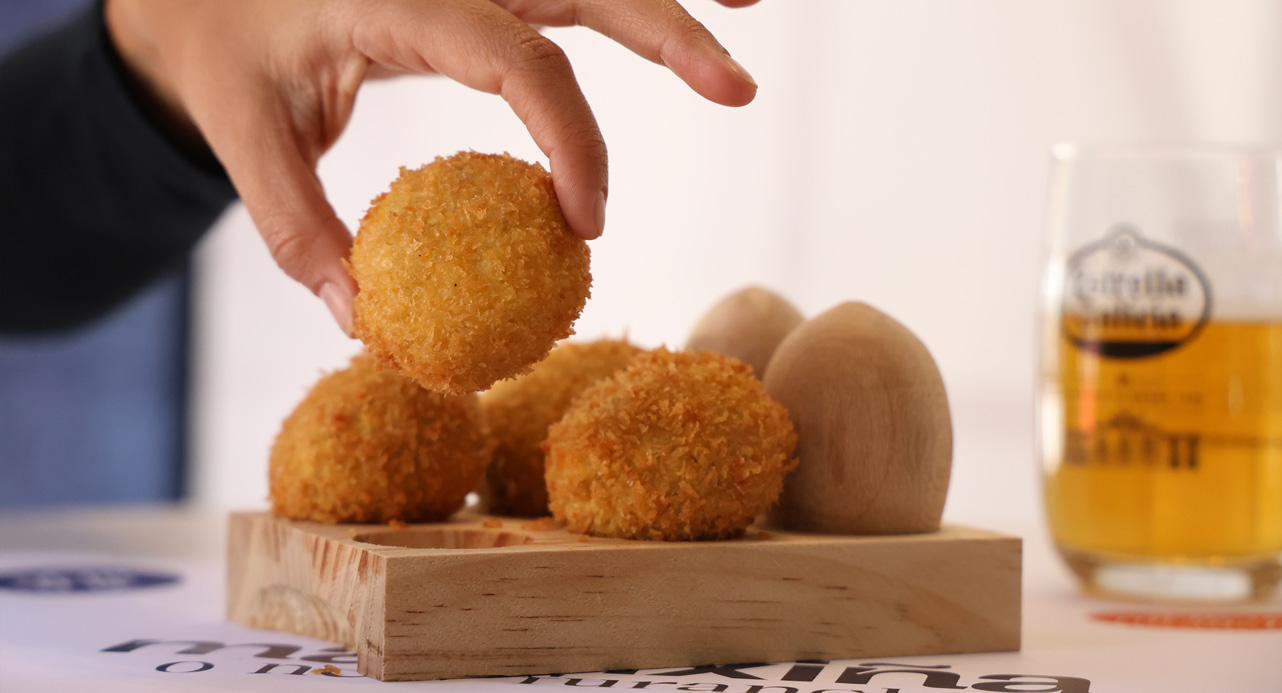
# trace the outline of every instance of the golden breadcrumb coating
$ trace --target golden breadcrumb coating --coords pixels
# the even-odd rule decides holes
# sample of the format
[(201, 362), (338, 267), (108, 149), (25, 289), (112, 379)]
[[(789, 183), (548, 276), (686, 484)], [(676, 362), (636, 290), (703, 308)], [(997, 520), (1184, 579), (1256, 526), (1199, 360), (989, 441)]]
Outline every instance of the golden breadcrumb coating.
[(589, 252), (585, 242), (569, 232), (548, 175), (539, 164), (529, 164), (508, 156), (463, 152), (414, 170), (403, 169), (389, 191), (376, 199), (361, 224), (351, 252), (350, 270), (360, 289), (354, 301), (355, 334), (384, 365), (395, 367), (427, 388), (450, 395), (485, 390), (499, 380), (523, 374), (548, 354), (555, 342), (569, 335), (590, 291)]
[(603, 340), (585, 344), (563, 343), (529, 373), (513, 380), (502, 380), (481, 398), (481, 405), (496, 446), (480, 492), (487, 511), (496, 514), (536, 518), (548, 513), (542, 444), (546, 438), (549, 426), (559, 420), (576, 396), (598, 380), (624, 368), (642, 350), (623, 341)]
[(792, 456), (797, 437), (786, 410), (767, 395), (749, 367), (738, 360), (713, 353), (669, 352), (663, 348), (638, 356), (628, 368), (591, 386), (577, 398), (561, 420), (550, 428), (546, 444), (546, 475), (551, 513), (573, 531), (600, 536), (668, 540), (718, 539), (737, 536), (780, 495), (784, 475), (798, 464)]
[(395, 371), (380, 370), (374, 358), (360, 354), (348, 368), (324, 376), (285, 421), (271, 451), (269, 470), (271, 498), (275, 514), (286, 518), (333, 523), (368, 523), (440, 521), (462, 507), (465, 495), (478, 484), (489, 458), (490, 445), (476, 395), (448, 396), (428, 391)]

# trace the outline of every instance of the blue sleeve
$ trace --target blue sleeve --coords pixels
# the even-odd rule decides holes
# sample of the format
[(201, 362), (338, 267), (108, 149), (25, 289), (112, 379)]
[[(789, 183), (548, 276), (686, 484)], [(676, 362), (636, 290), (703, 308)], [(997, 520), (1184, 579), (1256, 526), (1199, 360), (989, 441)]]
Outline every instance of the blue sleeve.
[(17, 333), (58, 330), (77, 326), (102, 315), (162, 275), (181, 266), (198, 239), (237, 196), (227, 176), (212, 155), (202, 157), (179, 148), (159, 128), (132, 93), (127, 74), (110, 41), (99, 1), (66, 25), (23, 46), (0, 63), (0, 332)]

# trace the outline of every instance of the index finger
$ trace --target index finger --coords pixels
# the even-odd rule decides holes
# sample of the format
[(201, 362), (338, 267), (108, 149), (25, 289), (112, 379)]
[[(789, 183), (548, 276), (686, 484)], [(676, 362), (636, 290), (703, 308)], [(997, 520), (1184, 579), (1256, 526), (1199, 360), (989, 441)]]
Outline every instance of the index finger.
[(521, 120), (542, 152), (549, 157), (555, 190), (567, 222), (577, 235), (589, 239), (599, 237), (603, 229), (608, 180), (607, 150), (595, 118), (580, 89), (569, 62), (561, 49), (510, 13), (487, 0), (451, 0), (428, 3), (402, 0), (378, 6), (377, 11), (364, 15), (354, 36), (357, 49), (376, 63), (402, 70), (438, 72), (474, 89), (501, 95)]
[[(722, 105), (743, 106), (755, 98), (757, 86), (750, 74), (737, 62), (704, 25), (695, 19), (675, 0), (570, 0), (558, 3), (530, 2), (522, 0), (496, 0), (526, 22), (555, 26), (580, 25), (594, 30), (621, 44), (647, 60), (664, 65), (702, 96)], [(723, 4), (735, 6), (752, 3), (723, 0)]]

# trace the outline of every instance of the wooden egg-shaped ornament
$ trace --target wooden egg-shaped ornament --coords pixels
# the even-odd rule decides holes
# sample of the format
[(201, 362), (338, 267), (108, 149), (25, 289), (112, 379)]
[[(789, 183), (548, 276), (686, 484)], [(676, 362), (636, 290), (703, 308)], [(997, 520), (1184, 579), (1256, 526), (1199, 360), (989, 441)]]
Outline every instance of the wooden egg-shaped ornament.
[(788, 530), (849, 535), (918, 533), (938, 530), (947, 491), (952, 457), (952, 426), (943, 380), (933, 358), (919, 339), (903, 325), (867, 304), (851, 302), (840, 304), (792, 331), (776, 349), (763, 378), (767, 393), (787, 408), (798, 433), (798, 466), (785, 480), (783, 493), (768, 517), (769, 525)]
[(758, 287), (749, 287), (728, 296), (712, 307), (696, 325), (687, 342), (687, 349), (693, 351), (709, 351), (736, 358), (750, 366), (757, 377), (761, 378), (776, 347), (790, 332), (804, 321), (802, 314), (784, 298), (768, 290)]

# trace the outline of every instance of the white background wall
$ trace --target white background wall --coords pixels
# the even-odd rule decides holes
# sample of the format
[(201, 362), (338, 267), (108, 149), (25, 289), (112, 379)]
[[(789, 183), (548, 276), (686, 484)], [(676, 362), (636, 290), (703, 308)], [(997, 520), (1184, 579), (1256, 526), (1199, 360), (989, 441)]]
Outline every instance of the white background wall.
[[(688, 0), (687, 5), (755, 76), (761, 87), (755, 103), (735, 111), (704, 102), (665, 70), (584, 29), (548, 31), (570, 56), (611, 149), (611, 189), (606, 236), (592, 244), (594, 293), (576, 328), (583, 337), (626, 333), (641, 345), (680, 345), (703, 310), (721, 296), (750, 283), (771, 286), (811, 315), (847, 299), (873, 303), (916, 331), (940, 362), (955, 416), (956, 455), (947, 519), (1018, 531), (1036, 531), (1038, 504), (1032, 437), (1035, 302), (1048, 148), (1057, 140), (1282, 142), (1282, 4), (1273, 0), (859, 0), (765, 0), (757, 7), (731, 11), (704, 0)], [(322, 371), (340, 367), (360, 346), (340, 335), (320, 302), (276, 270), (242, 208), (229, 212), (199, 251), (194, 494), (199, 501), (220, 506), (265, 506), (267, 452), (281, 422)], [(365, 86), (348, 130), (320, 166), (330, 199), (351, 228), (403, 165), (413, 167), (457, 150), (502, 151), (547, 164), (502, 100), (435, 78), (410, 78)]]

